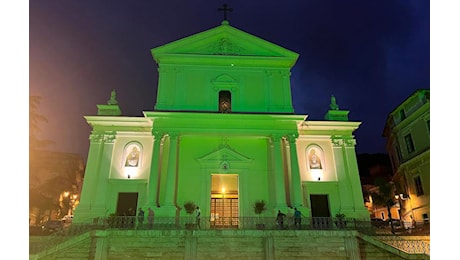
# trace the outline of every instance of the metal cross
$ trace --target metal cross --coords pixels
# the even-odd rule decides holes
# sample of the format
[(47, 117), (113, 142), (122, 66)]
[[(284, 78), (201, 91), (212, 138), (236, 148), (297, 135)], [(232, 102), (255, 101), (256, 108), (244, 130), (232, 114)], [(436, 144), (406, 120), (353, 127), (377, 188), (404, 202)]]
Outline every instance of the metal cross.
[(217, 10), (219, 11), (223, 11), (224, 13), (224, 20), (227, 20), (227, 12), (230, 12), (234, 10), (231, 8), (227, 8), (227, 4), (223, 4), (223, 8), (218, 8)]

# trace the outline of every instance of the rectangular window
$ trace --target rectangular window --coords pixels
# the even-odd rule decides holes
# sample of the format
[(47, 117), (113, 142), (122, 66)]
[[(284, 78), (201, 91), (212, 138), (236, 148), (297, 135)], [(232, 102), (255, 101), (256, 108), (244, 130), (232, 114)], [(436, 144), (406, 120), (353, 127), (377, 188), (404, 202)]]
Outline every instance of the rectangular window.
[(418, 176), (414, 178), (414, 180), (416, 191), (416, 195), (419, 196), (424, 195), (423, 187), (422, 184), (420, 176)]
[(424, 223), (429, 223), (429, 218), (427, 213), (425, 213), (422, 215)]
[(402, 110), (400, 112), (400, 116), (402, 122), (406, 117), (406, 115), (404, 110)]
[(411, 153), (415, 151), (414, 146), (411, 134), (409, 134), (404, 137), (406, 145), (406, 146), (408, 153)]

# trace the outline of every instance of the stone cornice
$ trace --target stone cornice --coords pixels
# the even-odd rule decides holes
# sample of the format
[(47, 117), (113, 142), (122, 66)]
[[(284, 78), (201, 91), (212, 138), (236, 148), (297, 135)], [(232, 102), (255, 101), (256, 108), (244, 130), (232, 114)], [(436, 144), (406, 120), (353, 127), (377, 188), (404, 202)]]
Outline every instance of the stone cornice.
[(356, 140), (352, 137), (354, 136), (331, 136), (331, 139), (333, 146), (338, 147), (344, 146), (347, 147), (354, 147), (356, 144)]
[(85, 116), (86, 121), (94, 130), (99, 131), (116, 131), (139, 132), (151, 132), (153, 124), (149, 118), (141, 117), (131, 117), (109, 116)]
[(112, 143), (115, 141), (116, 137), (116, 133), (114, 132), (93, 132), (90, 136), (89, 138), (91, 142), (94, 142), (99, 143), (103, 141), (105, 143)]
[(361, 124), (361, 122), (339, 121), (309, 121), (307, 120), (299, 124), (299, 130), (301, 131), (310, 132), (315, 131), (324, 130), (349, 131), (353, 131), (357, 129)]
[(416, 169), (417, 169), (423, 165), (429, 163), (430, 161), (430, 150), (428, 150), (407, 161), (400, 165), (398, 172), (402, 172), (411, 170)]

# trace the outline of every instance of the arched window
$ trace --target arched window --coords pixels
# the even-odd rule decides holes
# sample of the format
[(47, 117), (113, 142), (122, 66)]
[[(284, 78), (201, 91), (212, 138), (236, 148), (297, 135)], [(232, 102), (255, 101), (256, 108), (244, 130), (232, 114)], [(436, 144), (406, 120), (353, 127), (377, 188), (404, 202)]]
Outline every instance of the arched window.
[(231, 92), (229, 91), (220, 91), (219, 94), (219, 112), (224, 113), (230, 113), (231, 111)]

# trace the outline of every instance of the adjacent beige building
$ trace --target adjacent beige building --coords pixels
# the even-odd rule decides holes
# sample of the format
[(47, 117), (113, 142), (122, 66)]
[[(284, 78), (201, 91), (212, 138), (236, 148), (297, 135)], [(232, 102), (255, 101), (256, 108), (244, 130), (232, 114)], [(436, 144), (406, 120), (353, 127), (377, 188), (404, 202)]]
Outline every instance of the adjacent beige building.
[(399, 207), (399, 214), (402, 221), (412, 221), (413, 217), (418, 222), (422, 222), (429, 223), (430, 213), (430, 90), (424, 89), (416, 91), (405, 100), (391, 112), (389, 113), (383, 134), (387, 139), (386, 149), (390, 157), (394, 173), (393, 181), (395, 185), (395, 198)]

